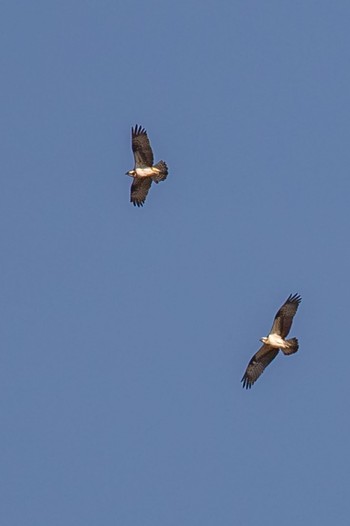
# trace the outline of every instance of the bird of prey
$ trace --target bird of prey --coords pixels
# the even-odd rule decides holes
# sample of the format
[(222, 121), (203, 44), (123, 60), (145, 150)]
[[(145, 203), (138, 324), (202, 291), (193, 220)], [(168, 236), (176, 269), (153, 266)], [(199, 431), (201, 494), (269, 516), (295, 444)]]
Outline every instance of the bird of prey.
[(132, 149), (135, 162), (134, 169), (128, 171), (126, 174), (134, 178), (131, 187), (131, 196), (130, 201), (137, 207), (143, 206), (152, 182), (158, 183), (165, 180), (168, 174), (168, 168), (166, 163), (162, 160), (153, 166), (153, 154), (147, 134), (146, 130), (140, 126), (137, 125), (131, 129), (132, 139)]
[(286, 355), (292, 354), (298, 351), (299, 345), (297, 338), (285, 339), (290, 331), (294, 316), (301, 301), (300, 295), (296, 294), (289, 296), (286, 301), (278, 311), (274, 319), (273, 325), (268, 336), (260, 339), (263, 344), (257, 352), (252, 358), (249, 363), (241, 381), (243, 382), (243, 388), (250, 389), (253, 384), (257, 380), (264, 370), (277, 355), (280, 349)]

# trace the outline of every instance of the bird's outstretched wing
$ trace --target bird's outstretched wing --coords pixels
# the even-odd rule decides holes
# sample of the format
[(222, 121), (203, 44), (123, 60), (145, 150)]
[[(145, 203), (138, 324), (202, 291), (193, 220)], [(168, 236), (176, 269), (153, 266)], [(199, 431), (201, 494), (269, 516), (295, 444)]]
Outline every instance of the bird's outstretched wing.
[(143, 205), (147, 196), (147, 195), (152, 183), (152, 179), (150, 177), (146, 177), (140, 178), (137, 177), (133, 179), (131, 190), (131, 195), (130, 200), (134, 205), (139, 207)]
[(132, 150), (134, 155), (135, 163), (135, 167), (138, 168), (153, 167), (153, 154), (147, 134), (146, 130), (140, 126), (136, 125), (136, 126), (132, 128)]
[(301, 300), (300, 294), (291, 294), (286, 301), (278, 311), (275, 317), (273, 325), (270, 332), (272, 334), (277, 334), (284, 338), (288, 335), (292, 324), (294, 315), (295, 315)]
[(257, 352), (252, 358), (249, 363), (241, 381), (243, 382), (243, 388), (250, 389), (255, 382), (263, 372), (264, 370), (278, 354), (279, 350), (268, 345), (264, 344)]

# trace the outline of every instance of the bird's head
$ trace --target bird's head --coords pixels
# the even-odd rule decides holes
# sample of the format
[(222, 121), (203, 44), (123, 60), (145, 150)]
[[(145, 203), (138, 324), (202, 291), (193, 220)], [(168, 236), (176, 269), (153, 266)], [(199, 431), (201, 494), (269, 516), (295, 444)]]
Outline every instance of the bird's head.
[(130, 175), (128, 176), (134, 177), (135, 175), (135, 170), (130, 170), (126, 172), (125, 175)]
[(268, 342), (268, 338), (267, 337), (264, 337), (260, 338), (260, 341), (265, 344), (269, 343)]

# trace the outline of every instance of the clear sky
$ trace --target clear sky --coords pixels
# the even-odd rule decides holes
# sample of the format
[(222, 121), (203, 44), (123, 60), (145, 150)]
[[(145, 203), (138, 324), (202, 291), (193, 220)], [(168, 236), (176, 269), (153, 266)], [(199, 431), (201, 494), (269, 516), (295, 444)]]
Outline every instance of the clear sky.
[[(0, 523), (5, 526), (195, 526), (348, 525), (350, 506), (348, 327), (349, 312), (350, 4), (346, 1), (206, 1), (10, 0), (1, 2), (0, 30), (1, 76), (1, 176), (0, 208), (1, 248), (0, 457)], [(247, 364), (271, 326), (274, 314), (290, 293), (300, 293), (303, 299), (290, 333), (300, 341), (300, 351), (291, 357), (278, 356), (249, 392), (239, 383)], [(130, 180), (124, 173), (133, 167), (129, 128), (137, 123), (148, 129), (156, 160), (168, 161), (169, 179), (152, 188), (143, 209), (129, 204)]]

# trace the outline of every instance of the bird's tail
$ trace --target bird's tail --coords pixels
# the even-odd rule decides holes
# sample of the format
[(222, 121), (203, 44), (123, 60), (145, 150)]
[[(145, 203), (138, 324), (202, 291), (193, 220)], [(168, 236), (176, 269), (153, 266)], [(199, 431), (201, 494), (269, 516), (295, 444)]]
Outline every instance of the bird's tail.
[(281, 349), (285, 355), (289, 355), (294, 353), (298, 351), (299, 347), (299, 343), (297, 338), (291, 338), (293, 339), (286, 340), (287, 347)]
[(165, 180), (168, 174), (168, 169), (167, 164), (163, 161), (161, 160), (153, 167), (158, 171), (152, 175), (152, 180), (156, 183), (158, 183)]

